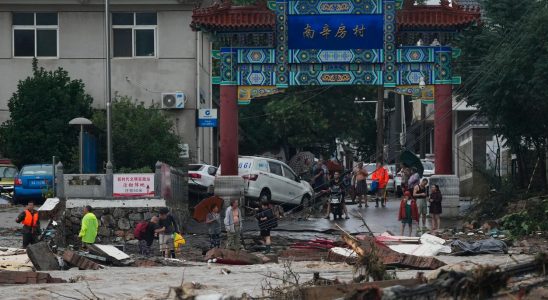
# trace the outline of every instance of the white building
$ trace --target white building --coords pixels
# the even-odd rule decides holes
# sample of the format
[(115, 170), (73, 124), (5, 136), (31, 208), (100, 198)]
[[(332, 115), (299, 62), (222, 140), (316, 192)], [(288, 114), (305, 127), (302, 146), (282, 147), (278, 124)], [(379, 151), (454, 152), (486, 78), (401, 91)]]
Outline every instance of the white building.
[[(212, 108), (210, 65), (210, 42), (204, 34), (190, 30), (192, 11), (198, 1), (172, 0), (111, 0), (112, 22), (112, 92), (130, 96), (146, 104), (162, 103), (161, 93), (183, 91), (187, 100), (183, 109), (165, 109), (165, 114), (173, 120), (176, 131), (184, 143), (189, 144), (191, 160), (213, 163), (217, 152), (214, 148), (214, 128), (196, 128), (197, 108)], [(0, 123), (9, 119), (8, 100), (16, 89), (18, 81), (30, 75), (32, 57), (38, 57), (39, 65), (49, 69), (64, 68), (73, 79), (82, 79), (86, 86), (86, 91), (94, 98), (94, 107), (104, 109), (106, 105), (104, 0), (0, 0)]]

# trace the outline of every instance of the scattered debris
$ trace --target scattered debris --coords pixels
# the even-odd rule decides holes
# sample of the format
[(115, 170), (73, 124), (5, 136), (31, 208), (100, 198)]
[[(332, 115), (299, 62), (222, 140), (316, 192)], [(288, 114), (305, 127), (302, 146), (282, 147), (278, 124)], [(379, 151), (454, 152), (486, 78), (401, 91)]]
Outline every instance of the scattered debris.
[(98, 264), (82, 256), (81, 256), (75, 252), (70, 250), (65, 250), (62, 256), (63, 260), (69, 264), (73, 266), (75, 266), (82, 270), (97, 270), (101, 268), (102, 267)]
[[(347, 299), (381, 299), (382, 292), (382, 288), (394, 286), (402, 286), (409, 287), (418, 285), (423, 283), (422, 279), (406, 279), (402, 280), (392, 280), (376, 281), (365, 283), (339, 284), (328, 286), (322, 286), (306, 287), (302, 289), (301, 294), (303, 300), (323, 300), (338, 299), (342, 298)], [(374, 297), (370, 296), (373, 291)]]
[(89, 251), (93, 254), (101, 256), (106, 257), (108, 262), (118, 266), (128, 266), (134, 263), (130, 256), (118, 249), (117, 247), (110, 245), (90, 244), (92, 245), (88, 245)]
[(205, 261), (208, 261), (212, 259), (216, 259), (215, 263), (234, 265), (241, 265), (262, 264), (263, 262), (260, 258), (243, 250), (237, 251), (226, 249), (214, 248), (207, 252), (204, 258)]
[(281, 259), (289, 259), (295, 261), (319, 261), (328, 259), (329, 252), (324, 249), (288, 249), (278, 252), (278, 257)]
[[(444, 253), (448, 254), (452, 252), (451, 247), (443, 245), (447, 242), (445, 240), (430, 234), (424, 233), (420, 238), (420, 244), (396, 244), (388, 245), (389, 248), (399, 253), (401, 253), (424, 257), (429, 257), (438, 255), (440, 253)], [(378, 241), (380, 239), (375, 239)]]
[(51, 277), (49, 273), (38, 272), (28, 271), (8, 271), (0, 270), (0, 284), (32, 284), (55, 283), (65, 283), (66, 281), (59, 278), (55, 278)]
[(47, 243), (43, 242), (41, 242), (34, 244), (27, 246), (27, 254), (37, 271), (59, 270), (60, 268), (59, 262), (57, 258), (50, 249)]
[(451, 243), (451, 246), (455, 255), (467, 255), (490, 254), (503, 254), (508, 252), (508, 248), (505, 242), (503, 241), (491, 238), (492, 239), (480, 240), (473, 243), (464, 242), (460, 240), (456, 240)]
[(230, 270), (225, 268), (221, 268), (220, 273), (224, 275), (227, 275), (231, 273), (231, 272)]
[(26, 254), (26, 250), (25, 249), (13, 248), (8, 248), (0, 247), (0, 257), (5, 256), (10, 256), (15, 255)]
[(376, 245), (377, 256), (381, 257), (384, 265), (409, 267), (417, 269), (429, 269), (433, 270), (445, 265), (446, 264), (434, 257), (421, 257), (407, 254), (399, 253), (385, 246), (381, 243), (377, 243), (374, 238), (362, 236), (362, 240), (358, 240), (349, 235), (343, 235), (343, 240), (359, 255), (363, 257), (367, 256), (373, 249), (371, 245)]

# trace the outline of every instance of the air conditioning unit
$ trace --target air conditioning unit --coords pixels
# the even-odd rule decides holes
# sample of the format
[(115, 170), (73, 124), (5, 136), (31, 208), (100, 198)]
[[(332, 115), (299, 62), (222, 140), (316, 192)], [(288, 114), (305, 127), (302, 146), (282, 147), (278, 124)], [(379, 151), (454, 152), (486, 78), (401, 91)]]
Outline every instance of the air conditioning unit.
[(164, 109), (184, 109), (184, 108), (186, 101), (186, 95), (182, 92), (174, 92), (170, 93), (162, 93), (161, 96), (161, 108)]

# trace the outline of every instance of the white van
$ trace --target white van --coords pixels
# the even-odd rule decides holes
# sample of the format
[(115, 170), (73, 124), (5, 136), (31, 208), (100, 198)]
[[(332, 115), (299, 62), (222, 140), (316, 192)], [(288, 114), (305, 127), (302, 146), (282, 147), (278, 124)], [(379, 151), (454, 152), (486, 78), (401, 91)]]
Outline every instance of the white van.
[[(250, 156), (240, 156), (238, 163), (238, 175), (243, 177), (245, 181), (245, 197), (262, 201), (265, 200), (281, 203), (285, 203), (308, 206), (309, 202), (314, 194), (313, 189), (309, 183), (300, 179), (290, 167), (282, 162), (271, 158)], [(218, 177), (221, 173), (221, 165), (216, 173)]]

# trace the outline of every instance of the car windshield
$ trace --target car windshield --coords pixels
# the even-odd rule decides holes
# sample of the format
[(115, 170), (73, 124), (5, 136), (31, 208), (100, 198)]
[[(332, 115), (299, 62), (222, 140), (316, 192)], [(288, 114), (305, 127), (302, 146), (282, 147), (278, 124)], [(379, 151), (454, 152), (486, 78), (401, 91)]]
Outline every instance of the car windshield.
[(426, 170), (434, 170), (435, 168), (433, 163), (429, 161), (424, 161), (422, 163), (425, 171)]
[(18, 170), (14, 167), (7, 166), (3, 166), (1, 167), (0, 168), (0, 177), (3, 178), (14, 178), (17, 174)]
[(40, 165), (36, 166), (28, 166), (24, 167), (21, 171), (21, 175), (52, 175), (53, 171), (52, 170), (52, 166), (50, 165)]
[(203, 165), (191, 164), (188, 169), (190, 171), (200, 171), (203, 167)]

